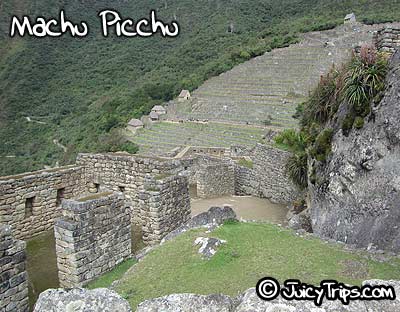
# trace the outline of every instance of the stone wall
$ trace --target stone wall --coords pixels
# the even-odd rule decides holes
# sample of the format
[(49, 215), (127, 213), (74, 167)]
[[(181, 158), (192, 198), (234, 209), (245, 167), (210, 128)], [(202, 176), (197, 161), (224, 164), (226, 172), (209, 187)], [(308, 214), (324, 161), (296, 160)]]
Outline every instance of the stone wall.
[(84, 175), (87, 182), (87, 188), (94, 193), (99, 190), (105, 189), (124, 193), (126, 197), (127, 202), (130, 206), (132, 211), (132, 220), (134, 224), (143, 225), (144, 221), (140, 213), (139, 201), (138, 194), (143, 188), (146, 175), (150, 175), (155, 176), (165, 174), (176, 174), (183, 171), (183, 167), (179, 160), (176, 160), (119, 154), (80, 154), (77, 159), (77, 164), (83, 167), (85, 171)]
[(394, 53), (400, 46), (400, 28), (399, 28), (386, 27), (376, 33), (374, 37), (374, 41), (379, 51)]
[(140, 214), (144, 220), (143, 231), (143, 240), (148, 244), (155, 244), (160, 242), (166, 235), (187, 222), (190, 218), (191, 211), (190, 202), (188, 177), (184, 175), (161, 175), (155, 178), (148, 176), (146, 178), (143, 190), (139, 193), (140, 203)]
[(77, 200), (64, 200), (62, 204), (62, 217), (56, 221), (55, 229), (57, 261), (59, 272), (59, 279), (61, 287), (68, 288), (84, 286), (92, 280), (111, 270), (117, 265), (131, 257), (131, 221), (129, 208), (126, 207), (123, 194), (119, 193), (101, 193)]
[(287, 204), (295, 200), (300, 196), (300, 192), (293, 184), (285, 174), (285, 165), (288, 158), (291, 154), (287, 152), (268, 145), (258, 144), (250, 157), (253, 162), (253, 168), (240, 167), (237, 163), (235, 171), (236, 191), (239, 195), (251, 195), (266, 198), (275, 203)]
[(235, 173), (234, 166), (233, 162), (225, 160), (207, 162), (200, 164), (196, 177), (197, 177), (197, 195), (202, 198), (208, 198), (235, 194)]
[(49, 230), (53, 227), (55, 218), (60, 215), (60, 205), (63, 198), (72, 198), (79, 195), (83, 191), (85, 186), (82, 167), (77, 166), (70, 166), (50, 170), (0, 178), (0, 223), (8, 224), (12, 226), (13, 232), (16, 238), (27, 239)]
[(25, 312), (29, 311), (28, 290), (28, 285), (25, 261), (26, 259), (25, 242), (14, 239), (11, 228), (10, 226), (0, 224), (0, 312)]

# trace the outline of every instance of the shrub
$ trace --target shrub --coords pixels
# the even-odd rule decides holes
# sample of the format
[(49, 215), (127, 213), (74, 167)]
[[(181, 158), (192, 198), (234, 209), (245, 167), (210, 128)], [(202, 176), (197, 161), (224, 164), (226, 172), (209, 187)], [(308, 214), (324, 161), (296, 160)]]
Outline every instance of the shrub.
[(333, 129), (324, 129), (318, 136), (314, 145), (313, 150), (314, 157), (319, 161), (325, 161), (328, 155), (330, 154), (331, 150), (333, 134)]
[(358, 129), (362, 129), (364, 126), (364, 118), (358, 116), (358, 117), (355, 118), (354, 124), (354, 128)]
[(275, 141), (277, 146), (289, 151), (296, 152), (304, 152), (306, 148), (307, 144), (306, 143), (306, 137), (304, 133), (302, 132), (297, 132), (296, 130), (292, 129), (289, 129), (285, 130), (277, 136), (275, 137)]
[(355, 119), (355, 117), (353, 113), (351, 112), (349, 112), (346, 116), (344, 120), (343, 119), (342, 128), (343, 134), (346, 136), (348, 136), (350, 132), (353, 127)]
[(352, 60), (349, 65), (348, 70), (345, 75), (343, 90), (344, 99), (349, 103), (352, 109), (356, 112), (358, 116), (366, 117), (370, 112), (370, 104), (384, 89), (385, 85), (384, 81), (387, 73), (387, 62), (386, 58), (379, 54), (377, 52), (375, 48), (371, 46), (363, 46), (361, 49), (360, 56), (353, 56)]
[(307, 155), (304, 151), (303, 153), (293, 154), (288, 160), (286, 166), (286, 172), (291, 180), (299, 187), (303, 189), (307, 188), (308, 184), (308, 162)]
[(333, 66), (331, 70), (326, 76), (322, 76), (316, 89), (311, 94), (308, 100), (304, 105), (304, 111), (302, 115), (301, 125), (304, 126), (315, 122), (319, 124), (323, 124), (327, 122), (337, 110), (339, 103), (339, 97), (338, 95), (342, 86), (342, 80), (341, 71), (336, 70)]

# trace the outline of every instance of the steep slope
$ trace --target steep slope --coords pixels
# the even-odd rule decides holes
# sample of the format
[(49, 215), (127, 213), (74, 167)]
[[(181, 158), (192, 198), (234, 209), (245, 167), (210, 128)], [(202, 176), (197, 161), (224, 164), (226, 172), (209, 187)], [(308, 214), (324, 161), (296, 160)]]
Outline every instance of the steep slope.
[(298, 105), (307, 97), (309, 93), (317, 84), (321, 75), (326, 73), (333, 64), (342, 64), (351, 54), (351, 49), (366, 42), (372, 42), (373, 31), (379, 29), (383, 25), (375, 26), (358, 25), (354, 27), (342, 26), (332, 30), (306, 34), (301, 42), (282, 49), (277, 49), (253, 59), (234, 68), (228, 72), (209, 80), (194, 92), (191, 102), (187, 104), (173, 103), (171, 109), (171, 117), (185, 119), (202, 119), (251, 124), (261, 124), (266, 123), (287, 128), (296, 126), (296, 120), (292, 118)]
[[(332, 153), (324, 167), (316, 172), (319, 180), (325, 182), (310, 186), (311, 202), (311, 214), (314, 232), (319, 235), (363, 247), (372, 246), (381, 249), (386, 249), (398, 252), (400, 248), (400, 211), (399, 206), (400, 198), (400, 57), (400, 51), (392, 59), (386, 84), (387, 88), (383, 99), (375, 110), (375, 120), (367, 122), (362, 130), (353, 129), (348, 137), (344, 136), (342, 130), (337, 131), (333, 138)], [(343, 103), (339, 109), (339, 113), (346, 110), (347, 104)]]
[[(344, 15), (352, 10), (362, 18), (378, 20), (395, 19), (400, 5), (390, 0), (379, 1), (369, 0), (363, 1), (349, 0), (339, 4), (324, 0), (240, 1), (205, 1), (183, 0), (151, 1), (91, 0), (51, 1), (5, 0), (0, 3), (0, 175), (42, 168), (46, 165), (54, 166), (57, 162), (64, 163), (72, 162), (77, 152), (107, 150), (109, 141), (114, 138), (110, 130), (123, 126), (131, 117), (140, 117), (155, 104), (171, 99), (183, 88), (194, 89), (207, 79), (229, 69), (252, 56), (259, 55), (271, 48), (287, 45), (298, 32), (324, 28), (342, 21)], [(182, 31), (178, 39), (166, 40), (156, 37), (144, 39), (103, 38), (100, 34), (97, 12), (105, 8), (112, 8), (121, 12), (122, 16), (136, 19), (148, 16), (150, 9), (156, 9), (160, 18), (166, 21), (176, 18), (180, 23)], [(9, 21), (12, 14), (36, 16), (55, 17), (61, 8), (65, 9), (68, 17), (76, 22), (83, 20), (91, 24), (91, 35), (84, 39), (74, 39), (67, 37), (55, 39), (7, 39)], [(54, 140), (67, 147), (67, 152), (55, 145)], [(234, 24), (234, 33), (228, 33), (227, 28)], [(28, 122), (27, 117), (39, 122)]]

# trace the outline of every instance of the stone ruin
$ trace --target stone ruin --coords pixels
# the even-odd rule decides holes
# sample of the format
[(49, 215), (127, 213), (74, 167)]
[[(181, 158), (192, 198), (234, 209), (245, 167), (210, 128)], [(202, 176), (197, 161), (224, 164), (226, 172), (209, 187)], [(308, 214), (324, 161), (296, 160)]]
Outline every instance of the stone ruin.
[(393, 54), (400, 46), (400, 26), (396, 27), (386, 27), (376, 32), (374, 36), (374, 43), (379, 51), (386, 52)]
[(26, 261), (25, 242), (15, 239), (12, 234), (10, 226), (2, 225), (0, 223), (0, 312), (12, 311), (25, 312), (29, 312), (28, 291), (28, 282), (26, 270)]

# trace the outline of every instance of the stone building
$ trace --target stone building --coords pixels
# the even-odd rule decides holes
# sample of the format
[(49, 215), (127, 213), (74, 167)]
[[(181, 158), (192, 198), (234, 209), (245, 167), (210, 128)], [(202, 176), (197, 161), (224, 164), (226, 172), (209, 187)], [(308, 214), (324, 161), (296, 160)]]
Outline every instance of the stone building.
[(379, 51), (391, 53), (395, 53), (396, 50), (400, 48), (400, 27), (395, 28), (393, 27), (386, 27), (376, 32), (374, 36), (374, 42), (376, 46)]
[(178, 97), (178, 101), (186, 101), (190, 99), (191, 98), (191, 94), (190, 94), (189, 90), (182, 90)]
[(144, 127), (144, 123), (141, 120), (137, 119), (131, 119), (129, 122), (127, 127), (129, 131), (135, 132), (139, 129), (143, 128)]
[(353, 13), (349, 13), (351, 14), (347, 14), (344, 19), (344, 24), (353, 24), (357, 22), (356, 17), (357, 16)]
[(157, 121), (161, 120), (160, 119), (160, 115), (154, 111), (152, 111), (149, 115), (150, 120), (154, 122)]
[(157, 113), (159, 115), (164, 115), (168, 112), (167, 111), (164, 107), (160, 105), (157, 105), (153, 107), (152, 112)]

